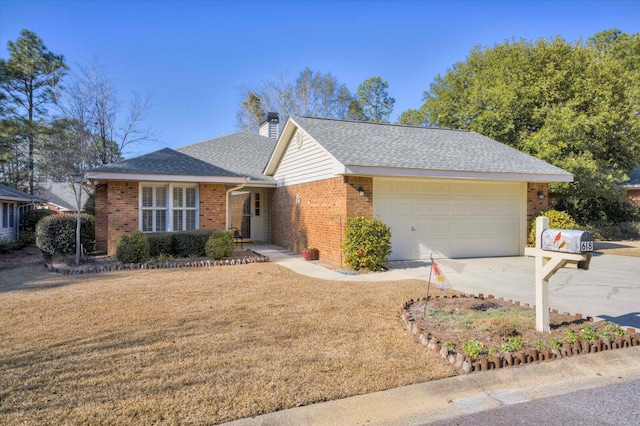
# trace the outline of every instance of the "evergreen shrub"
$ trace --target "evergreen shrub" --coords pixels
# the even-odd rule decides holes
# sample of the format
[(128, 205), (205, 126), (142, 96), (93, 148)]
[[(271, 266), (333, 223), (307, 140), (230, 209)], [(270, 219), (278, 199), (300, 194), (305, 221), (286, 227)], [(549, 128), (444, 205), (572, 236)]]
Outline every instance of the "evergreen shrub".
[(362, 268), (374, 271), (379, 270), (383, 270), (381, 264), (386, 263), (391, 252), (391, 235), (390, 228), (378, 219), (367, 219), (363, 217), (355, 217), (347, 221), (345, 240), (342, 245), (346, 263), (352, 268), (357, 270)]

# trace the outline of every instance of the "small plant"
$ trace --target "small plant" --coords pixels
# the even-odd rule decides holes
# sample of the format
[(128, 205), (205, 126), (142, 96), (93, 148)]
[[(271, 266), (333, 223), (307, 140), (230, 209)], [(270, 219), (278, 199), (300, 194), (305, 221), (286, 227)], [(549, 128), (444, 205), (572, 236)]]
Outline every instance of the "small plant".
[(566, 343), (571, 344), (577, 343), (580, 339), (580, 337), (577, 332), (571, 329), (567, 329), (565, 333), (565, 339)]
[(452, 351), (454, 350), (456, 346), (453, 342), (447, 341), (446, 341), (442, 343), (442, 346), (447, 348), (448, 350)]
[(169, 254), (161, 253), (156, 256), (155, 256), (153, 260), (160, 262), (162, 262), (174, 259), (174, 256), (173, 256)]
[(551, 337), (550, 339), (550, 343), (552, 348), (556, 349), (562, 346), (563, 342), (563, 340), (558, 338)]
[(540, 351), (545, 350), (547, 349), (546, 345), (541, 340), (537, 340), (534, 344), (534, 347)]
[(386, 263), (391, 252), (391, 233), (390, 228), (378, 219), (367, 219), (364, 217), (356, 217), (349, 220), (346, 227), (345, 239), (342, 245), (344, 252), (346, 262), (352, 269), (366, 269), (374, 271), (382, 270), (381, 264)]
[(581, 328), (580, 333), (582, 338), (592, 344), (593, 344), (598, 337), (598, 333), (596, 328), (591, 325), (586, 325)]
[(0, 253), (8, 253), (19, 250), (20, 249), (24, 247), (24, 242), (22, 241), (12, 241), (5, 239), (0, 239)]
[(130, 236), (126, 235), (123, 235), (118, 242), (116, 250), (116, 259), (121, 262), (128, 263), (141, 263), (146, 262), (149, 258), (149, 244), (144, 234), (140, 231), (136, 230)]
[(481, 354), (482, 354), (484, 349), (484, 345), (480, 341), (473, 339), (475, 340), (468, 340), (463, 343), (463, 352), (468, 356), (472, 358), (477, 358)]
[(522, 337), (520, 336), (514, 336), (509, 338), (508, 338), (507, 342), (503, 343), (501, 347), (504, 352), (510, 353), (514, 353), (519, 351), (522, 350), (523, 344)]
[(497, 352), (498, 351), (494, 348), (492, 347), (488, 349), (487, 354), (490, 356), (494, 356)]
[(233, 254), (234, 242), (234, 230), (228, 230), (226, 231), (216, 232), (210, 236), (205, 245), (205, 252), (208, 257), (215, 259), (220, 259), (224, 257), (228, 257)]

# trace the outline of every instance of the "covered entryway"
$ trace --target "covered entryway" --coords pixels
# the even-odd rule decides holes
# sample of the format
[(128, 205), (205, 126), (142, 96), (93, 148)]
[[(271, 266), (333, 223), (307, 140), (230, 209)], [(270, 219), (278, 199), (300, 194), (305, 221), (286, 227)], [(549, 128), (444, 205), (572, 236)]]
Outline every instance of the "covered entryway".
[(446, 180), (391, 178), (373, 178), (374, 215), (391, 227), (392, 237), (392, 253), (389, 260), (427, 259), (432, 251), (434, 257), (458, 258), (520, 255), (526, 241), (526, 183), (514, 182), (496, 182), (465, 180)]
[(262, 188), (247, 188), (240, 190), (231, 192), (230, 203), (230, 228), (237, 229), (244, 240), (258, 242), (267, 240), (265, 233), (265, 221), (268, 220), (267, 211), (265, 204), (266, 200), (265, 193), (266, 189)]

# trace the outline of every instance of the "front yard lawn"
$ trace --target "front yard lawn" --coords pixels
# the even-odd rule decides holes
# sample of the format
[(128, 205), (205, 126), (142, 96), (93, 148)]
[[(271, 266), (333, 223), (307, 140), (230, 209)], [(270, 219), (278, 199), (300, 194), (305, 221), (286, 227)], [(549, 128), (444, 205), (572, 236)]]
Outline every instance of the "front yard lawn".
[[(5, 270), (0, 276), (0, 424), (134, 424), (173, 423), (212, 424), (298, 406), (447, 377), (456, 374), (439, 356), (416, 343), (399, 324), (399, 308), (408, 300), (426, 294), (425, 281), (361, 283), (331, 282), (300, 276), (285, 268), (269, 263), (196, 269), (124, 271), (85, 276), (64, 276), (46, 272), (41, 265), (25, 266), (38, 272), (18, 283), (19, 269)], [(431, 288), (432, 296), (440, 292)]]

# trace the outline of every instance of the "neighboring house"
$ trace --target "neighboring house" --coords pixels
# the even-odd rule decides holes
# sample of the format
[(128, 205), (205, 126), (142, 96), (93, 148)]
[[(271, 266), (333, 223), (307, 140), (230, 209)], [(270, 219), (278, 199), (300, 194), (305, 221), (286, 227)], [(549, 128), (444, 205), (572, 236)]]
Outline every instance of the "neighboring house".
[(93, 170), (90, 174), (96, 185), (96, 235), (98, 248), (113, 254), (119, 236), (137, 229), (147, 232), (165, 230), (238, 228), (248, 239), (273, 243), (298, 252), (309, 245), (319, 249), (321, 260), (339, 266), (342, 262), (341, 244), (347, 220), (355, 216), (378, 217), (392, 228), (392, 259), (425, 259), (432, 253), (436, 257), (473, 257), (521, 255), (526, 242), (528, 224), (534, 214), (548, 207), (548, 182), (572, 182), (572, 175), (552, 165), (473, 132), (301, 117), (289, 117), (278, 139), (274, 139), (277, 121), (270, 115), (261, 125), (260, 135), (239, 133), (173, 150), (166, 149)]
[[(46, 204), (42, 207), (61, 213), (73, 213), (77, 212), (77, 206), (76, 195), (69, 182), (44, 182), (38, 184), (38, 185), (34, 192), (38, 196), (46, 201)], [(82, 200), (82, 206), (81, 210), (83, 210), (91, 192), (85, 187), (83, 187)]]
[(634, 172), (629, 175), (629, 180), (625, 182), (621, 185), (626, 189), (626, 195), (627, 201), (636, 206), (640, 208), (640, 166), (638, 166)]
[(0, 226), (0, 239), (8, 239), (14, 241), (18, 239), (20, 218), (24, 212), (33, 208), (34, 204), (44, 201), (39, 198), (0, 183), (0, 198), (1, 212), (2, 216)]

